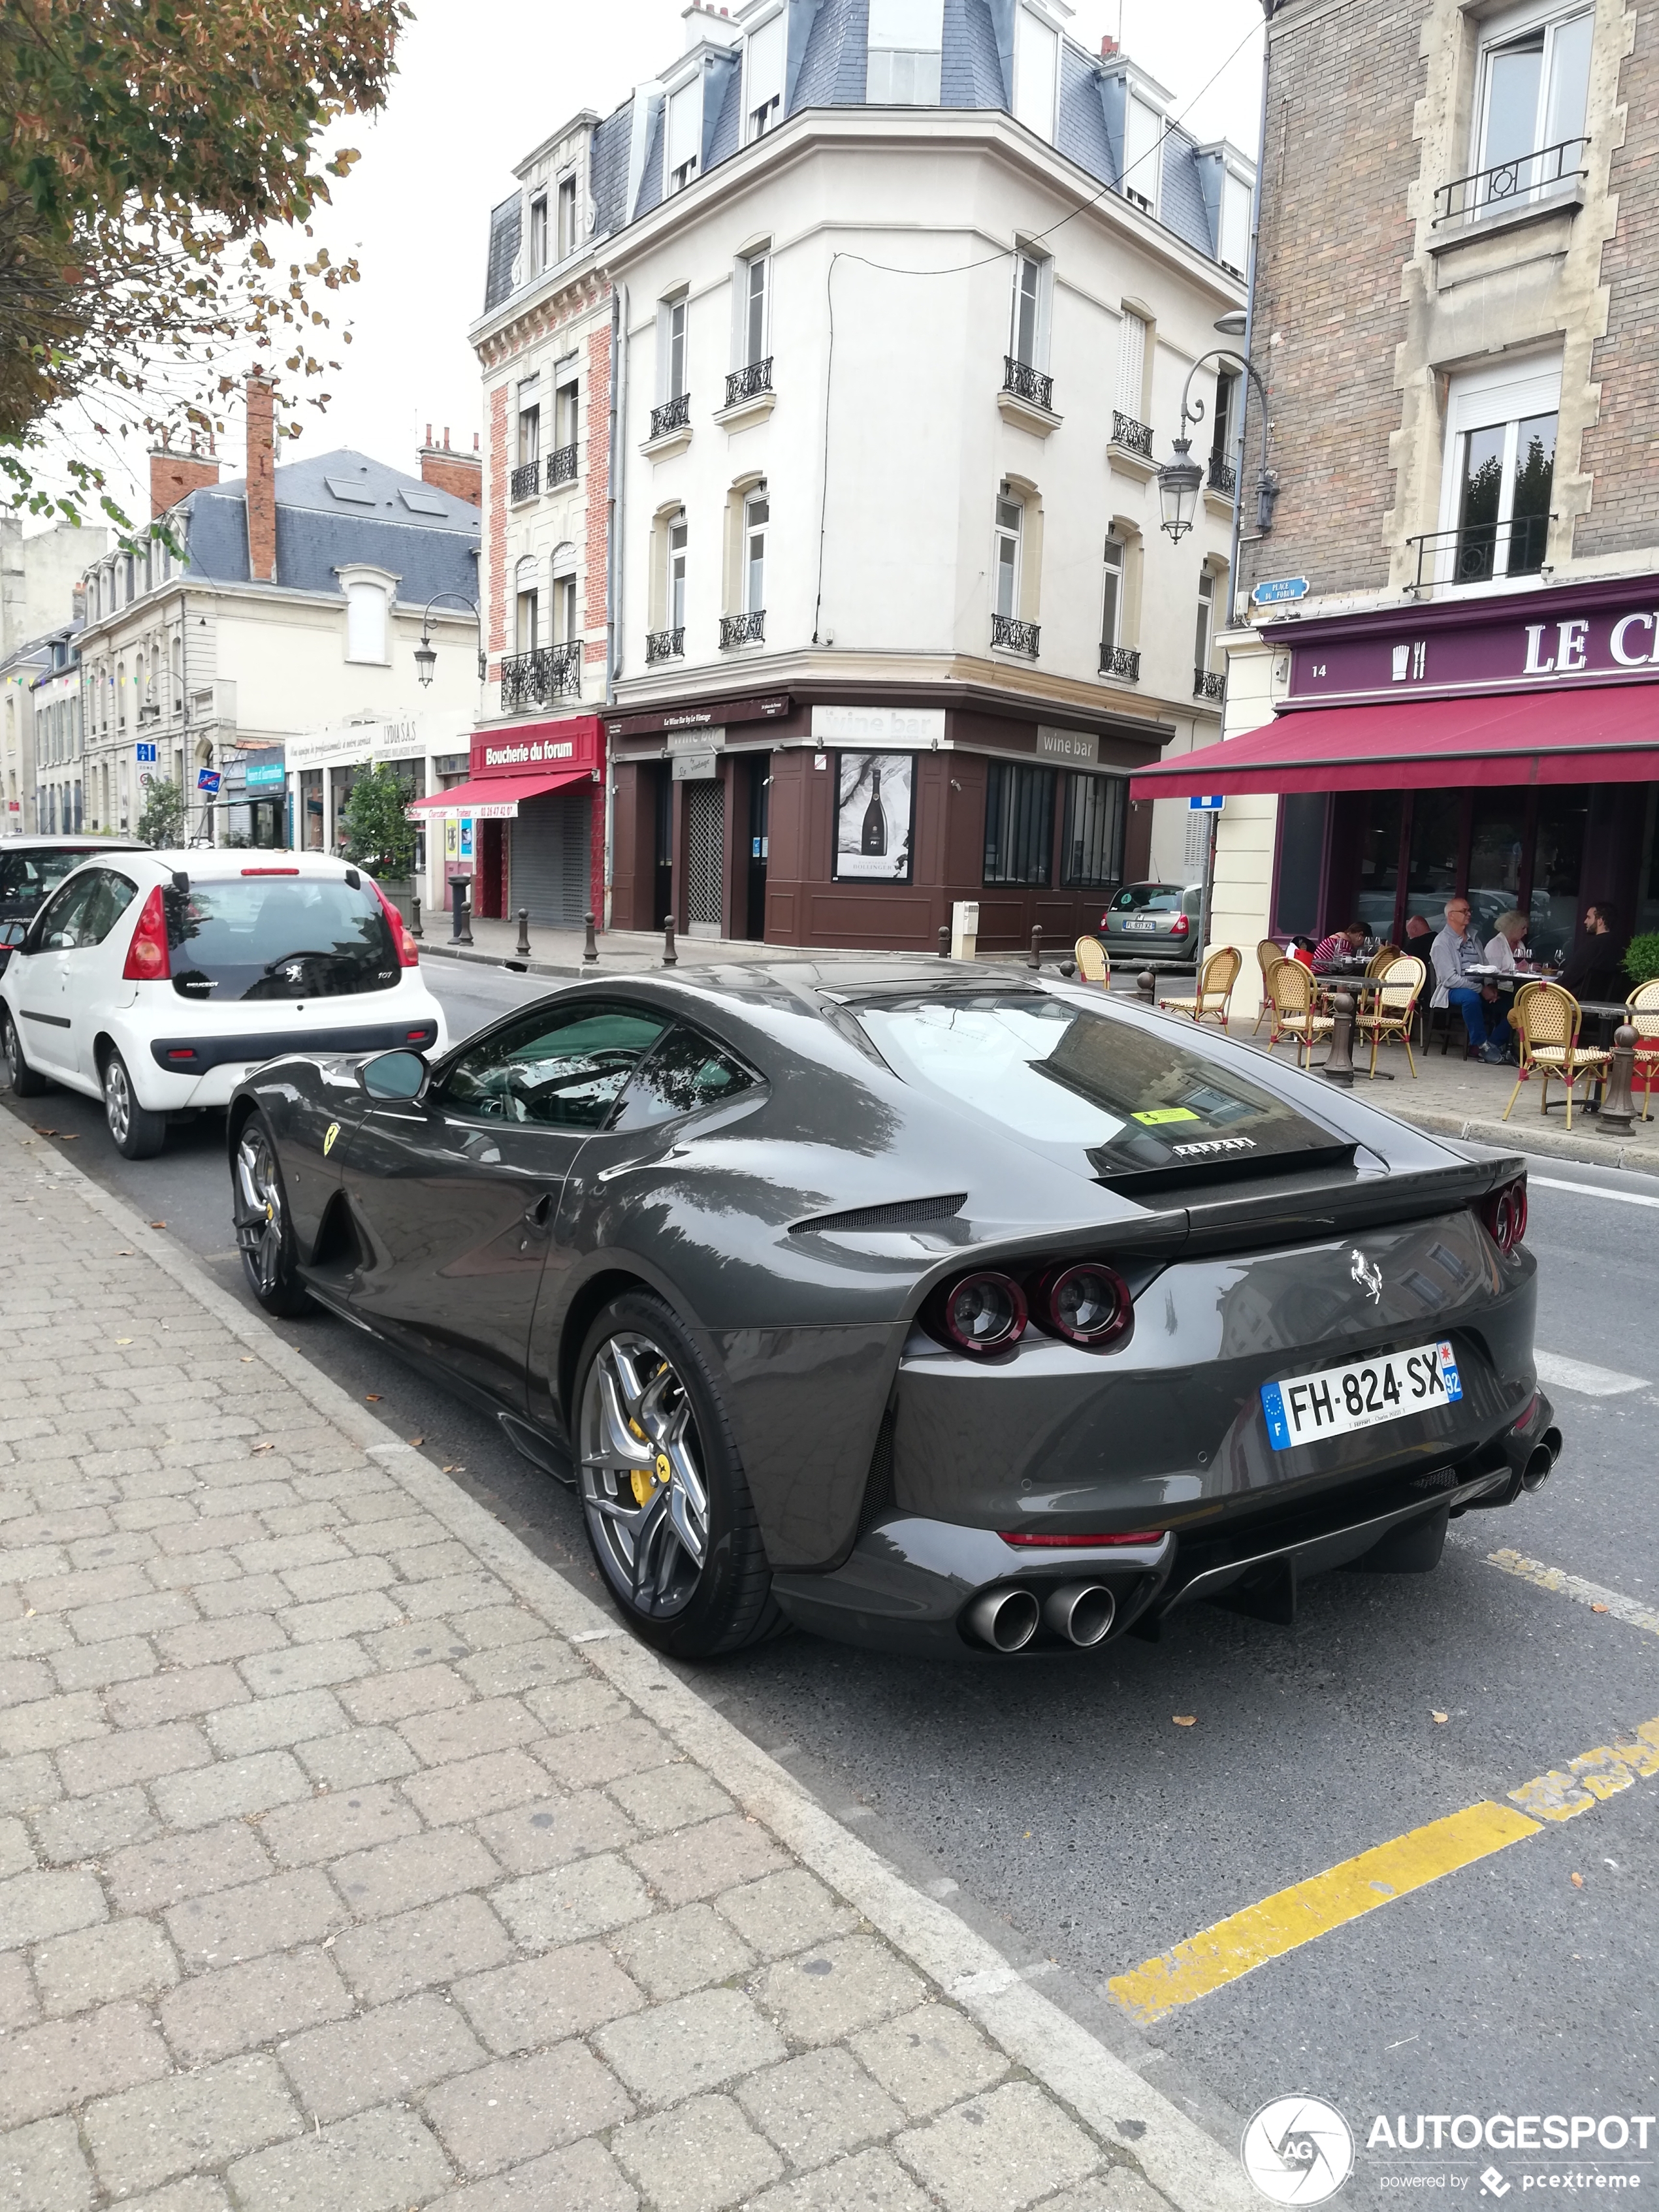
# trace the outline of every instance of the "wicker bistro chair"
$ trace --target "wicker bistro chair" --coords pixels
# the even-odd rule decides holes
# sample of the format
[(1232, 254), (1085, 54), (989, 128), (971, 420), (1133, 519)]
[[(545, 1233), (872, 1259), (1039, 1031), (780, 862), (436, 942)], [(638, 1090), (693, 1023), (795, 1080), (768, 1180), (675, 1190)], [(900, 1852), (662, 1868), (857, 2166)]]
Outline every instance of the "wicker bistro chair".
[(1225, 1031), (1229, 1023), (1231, 998), (1243, 965), (1243, 957), (1237, 948), (1226, 947), (1213, 950), (1203, 962), (1198, 977), (1195, 997), (1159, 1000), (1160, 1008), (1182, 1013), (1198, 1023), (1214, 1018)]
[(1636, 1078), (1642, 1085), (1644, 1095), (1643, 1121), (1651, 1119), (1653, 1090), (1659, 1082), (1659, 981), (1652, 981), (1638, 987), (1629, 994), (1626, 1003), (1632, 1025), (1637, 1031)]
[(1089, 936), (1078, 938), (1073, 949), (1079, 981), (1109, 989), (1110, 975), (1109, 957), (1098, 939)]
[(1507, 1121), (1521, 1087), (1535, 1068), (1540, 1078), (1540, 1114), (1548, 1112), (1548, 1087), (1552, 1079), (1563, 1084), (1566, 1092), (1566, 1127), (1571, 1131), (1574, 1088), (1579, 1082), (1594, 1080), (1604, 1074), (1611, 1055), (1607, 1049), (1582, 1049), (1577, 1042), (1582, 1017), (1578, 1001), (1563, 988), (1553, 983), (1540, 983), (1518, 996), (1513, 1016), (1520, 1047), (1521, 1071), (1504, 1118)]
[(1267, 979), (1273, 1015), (1273, 1028), (1269, 1042), (1269, 1051), (1286, 1037), (1297, 1046), (1299, 1063), (1305, 1069), (1310, 1066), (1312, 1044), (1318, 1039), (1329, 1036), (1334, 1026), (1334, 1018), (1314, 1012), (1316, 981), (1310, 972), (1297, 961), (1281, 957)]
[(1372, 957), (1367, 966), (1366, 975), (1368, 979), (1380, 979), (1384, 975), (1394, 963), (1405, 956), (1400, 947), (1384, 943)]
[(1403, 1042), (1413, 1080), (1417, 1075), (1411, 1042), (1418, 1002), (1426, 981), (1425, 964), (1414, 956), (1397, 955), (1383, 968), (1370, 970), (1383, 985), (1359, 1010), (1356, 1024), (1362, 1042), (1369, 1040), (1370, 1049), (1370, 1074), (1375, 1078), (1379, 1045), (1390, 1036)]
[(1275, 939), (1268, 938), (1259, 941), (1255, 950), (1261, 981), (1262, 1001), (1252, 1034), (1258, 1034), (1263, 1020), (1273, 1015), (1270, 981), (1273, 969), (1285, 956), (1283, 948)]

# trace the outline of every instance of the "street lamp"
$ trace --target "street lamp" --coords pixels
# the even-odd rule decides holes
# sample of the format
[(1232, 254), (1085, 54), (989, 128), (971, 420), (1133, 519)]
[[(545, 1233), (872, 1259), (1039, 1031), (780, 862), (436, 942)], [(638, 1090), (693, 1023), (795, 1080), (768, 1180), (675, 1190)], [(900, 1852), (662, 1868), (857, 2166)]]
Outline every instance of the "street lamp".
[(1204, 419), (1204, 401), (1192, 398), (1192, 384), (1200, 369), (1210, 360), (1230, 362), (1247, 374), (1256, 389), (1262, 408), (1262, 460), (1257, 480), (1257, 529), (1261, 537), (1272, 533), (1274, 505), (1279, 492), (1278, 477), (1269, 465), (1270, 429), (1267, 396), (1261, 377), (1249, 360), (1228, 349), (1214, 349), (1194, 362), (1185, 383), (1181, 410), (1182, 435), (1173, 441), (1173, 459), (1158, 471), (1164, 530), (1176, 542), (1191, 528), (1203, 471), (1191, 458), (1187, 426)]
[[(434, 674), (437, 655), (429, 636), (429, 618), (434, 607), (444, 601), (450, 601), (470, 610), (482, 629), (481, 616), (477, 602), (460, 594), (441, 592), (429, 601), (423, 615), (422, 639), (415, 652), (418, 680), (422, 688), (430, 688)], [(480, 684), (486, 680), (488, 662), (482, 643), (477, 656), (477, 676)]]

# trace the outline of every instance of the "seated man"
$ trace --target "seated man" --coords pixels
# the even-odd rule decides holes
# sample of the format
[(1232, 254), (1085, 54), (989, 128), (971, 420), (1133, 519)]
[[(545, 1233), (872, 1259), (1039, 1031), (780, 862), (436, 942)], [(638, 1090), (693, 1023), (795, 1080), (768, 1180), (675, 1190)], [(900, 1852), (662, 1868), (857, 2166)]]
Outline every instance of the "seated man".
[(1502, 1019), (1497, 1006), (1497, 993), (1488, 981), (1468, 971), (1485, 962), (1485, 946), (1473, 927), (1473, 911), (1468, 899), (1459, 895), (1446, 902), (1445, 926), (1433, 941), (1431, 957), (1436, 981), (1432, 1006), (1455, 1007), (1463, 1019), (1470, 1044), (1485, 1061), (1498, 1064), (1508, 1057), (1507, 1047), (1498, 1041)]
[(1617, 935), (1618, 920), (1616, 909), (1602, 902), (1586, 908), (1583, 935), (1570, 955), (1558, 980), (1579, 1002), (1615, 1002), (1626, 1000), (1629, 988)]
[(1368, 935), (1363, 924), (1354, 922), (1324, 937), (1316, 947), (1313, 957), (1316, 963), (1349, 959), (1358, 955)]

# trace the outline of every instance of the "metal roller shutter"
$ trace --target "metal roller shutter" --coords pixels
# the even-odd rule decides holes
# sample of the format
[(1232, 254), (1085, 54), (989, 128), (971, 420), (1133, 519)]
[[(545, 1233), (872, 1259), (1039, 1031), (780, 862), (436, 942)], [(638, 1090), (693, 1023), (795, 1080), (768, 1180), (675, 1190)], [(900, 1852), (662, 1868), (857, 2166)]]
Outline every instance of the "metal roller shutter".
[(511, 827), (510, 864), (510, 903), (514, 916), (520, 908), (527, 908), (532, 925), (580, 927), (589, 904), (592, 795), (555, 795), (524, 801)]

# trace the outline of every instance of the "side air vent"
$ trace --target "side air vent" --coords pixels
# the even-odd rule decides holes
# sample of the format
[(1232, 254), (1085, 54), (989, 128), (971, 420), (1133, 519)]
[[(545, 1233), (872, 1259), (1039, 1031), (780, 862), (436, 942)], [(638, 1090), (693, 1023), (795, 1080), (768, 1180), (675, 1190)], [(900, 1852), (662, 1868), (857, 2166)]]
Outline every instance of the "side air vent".
[(966, 1202), (966, 1193), (890, 1203), (808, 1218), (792, 1224), (790, 1233), (798, 1234), (833, 1231), (857, 1231), (907, 1228), (954, 1217)]
[(860, 1540), (883, 1515), (896, 1509), (894, 1457), (895, 1412), (890, 1405), (884, 1413), (866, 1481), (866, 1487), (858, 1526), (858, 1536)]

